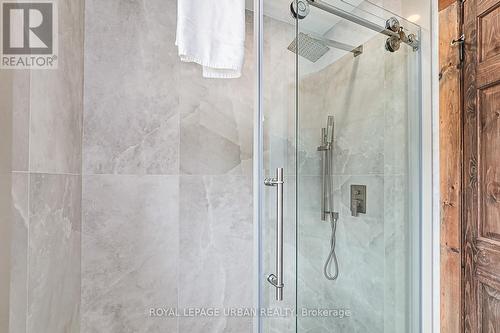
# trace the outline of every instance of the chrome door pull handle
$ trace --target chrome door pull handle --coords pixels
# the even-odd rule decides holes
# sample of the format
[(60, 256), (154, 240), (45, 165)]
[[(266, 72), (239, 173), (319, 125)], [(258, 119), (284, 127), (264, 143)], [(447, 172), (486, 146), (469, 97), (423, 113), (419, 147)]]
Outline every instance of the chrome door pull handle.
[(283, 301), (283, 286), (284, 288), (283, 279), (283, 186), (284, 182), (283, 177), (283, 168), (276, 168), (276, 178), (268, 178), (263, 181), (266, 186), (272, 186), (277, 188), (276, 199), (276, 205), (277, 209), (276, 216), (276, 274), (271, 274), (267, 277), (267, 281), (276, 288), (276, 301)]

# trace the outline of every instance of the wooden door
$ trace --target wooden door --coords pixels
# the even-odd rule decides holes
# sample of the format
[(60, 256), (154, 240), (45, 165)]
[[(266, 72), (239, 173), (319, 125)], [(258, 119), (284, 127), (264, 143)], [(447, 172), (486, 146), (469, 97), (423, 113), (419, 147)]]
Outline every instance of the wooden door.
[(464, 130), (464, 196), (463, 253), (464, 275), (463, 279), (464, 305), (464, 331), (473, 333), (494, 332), (500, 333), (500, 0), (464, 0), (465, 61), (464, 74), (464, 114), (463, 118)]

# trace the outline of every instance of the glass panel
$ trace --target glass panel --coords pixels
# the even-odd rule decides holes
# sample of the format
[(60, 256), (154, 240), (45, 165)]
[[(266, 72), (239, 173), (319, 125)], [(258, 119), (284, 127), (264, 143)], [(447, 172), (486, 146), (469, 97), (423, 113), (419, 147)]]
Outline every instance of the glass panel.
[[(305, 19), (299, 21), (299, 49), (298, 165), (297, 312), (297, 332), (416, 332), (418, 315), (418, 255), (419, 225), (418, 207), (419, 125), (419, 103), (418, 77), (419, 52), (403, 43), (396, 52), (388, 52), (385, 46), (388, 36), (311, 6), (310, 12)], [(364, 2), (353, 7), (353, 1), (338, 0), (327, 3), (383, 28), (385, 21), (394, 15), (371, 3)], [(419, 32), (418, 27), (397, 17), (406, 34)], [(338, 43), (351, 48), (339, 48)]]
[(261, 277), (260, 304), (263, 310), (281, 310), (260, 318), (260, 332), (419, 332), (419, 241), (420, 219), (419, 213), (420, 127), (420, 52), (403, 43), (395, 52), (386, 51), (387, 32), (381, 34), (388, 19), (395, 16), (406, 35), (413, 33), (417, 39), (421, 35), (419, 27), (395, 15), (376, 3), (353, 0), (330, 0), (325, 4), (349, 14), (343, 18), (305, 3), (304, 19), (296, 20), (289, 16), (289, 8), (284, 1), (266, 0), (264, 4), (263, 65), (263, 175), (273, 176), (277, 167), (285, 167), (284, 234), (284, 301), (275, 301), (275, 288), (264, 278), (275, 271), (276, 221), (276, 190), (262, 185), (261, 248)]
[(295, 332), (295, 316), (288, 310), (295, 308), (296, 297), (295, 290), (296, 273), (295, 269), (296, 213), (295, 196), (296, 180), (295, 156), (296, 124), (296, 55), (287, 49), (290, 43), (294, 40), (296, 32), (295, 20), (290, 17), (286, 7), (278, 6), (276, 1), (264, 1), (263, 40), (263, 111), (263, 177), (275, 177), (277, 168), (284, 168), (284, 180), (283, 189), (284, 193), (283, 208), (284, 213), (283, 228), (283, 301), (276, 301), (276, 288), (266, 280), (269, 274), (276, 274), (277, 216), (276, 187), (264, 186), (264, 179), (260, 180), (262, 201), (261, 230), (261, 268), (260, 272), (261, 284), (261, 307), (263, 311), (269, 311), (260, 323), (262, 332)]

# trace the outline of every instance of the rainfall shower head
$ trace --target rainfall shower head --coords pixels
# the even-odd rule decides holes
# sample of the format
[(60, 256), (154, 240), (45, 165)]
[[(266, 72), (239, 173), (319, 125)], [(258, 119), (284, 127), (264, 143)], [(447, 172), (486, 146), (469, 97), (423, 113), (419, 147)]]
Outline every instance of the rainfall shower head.
[(331, 49), (320, 40), (313, 38), (306, 34), (301, 32), (288, 47), (288, 51), (289, 50), (305, 58), (314, 63)]
[(300, 56), (305, 58), (314, 63), (317, 61), (329, 51), (331, 47), (353, 53), (355, 57), (363, 53), (363, 46), (361, 45), (356, 47), (351, 45), (329, 39), (322, 37), (314, 38), (307, 34), (300, 32), (297, 38), (296, 37), (288, 47), (288, 50), (298, 54)]

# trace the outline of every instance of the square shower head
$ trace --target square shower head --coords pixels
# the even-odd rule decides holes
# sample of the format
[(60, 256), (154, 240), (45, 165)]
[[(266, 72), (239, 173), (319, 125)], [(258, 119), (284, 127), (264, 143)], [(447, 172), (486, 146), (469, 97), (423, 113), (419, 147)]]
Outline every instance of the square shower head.
[(306, 34), (301, 32), (288, 47), (288, 51), (289, 50), (296, 53), (298, 48), (298, 55), (303, 57), (314, 63), (331, 49), (327, 46), (320, 40), (313, 38)]

